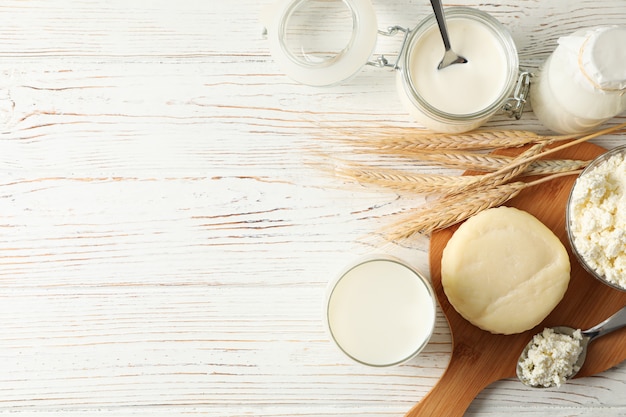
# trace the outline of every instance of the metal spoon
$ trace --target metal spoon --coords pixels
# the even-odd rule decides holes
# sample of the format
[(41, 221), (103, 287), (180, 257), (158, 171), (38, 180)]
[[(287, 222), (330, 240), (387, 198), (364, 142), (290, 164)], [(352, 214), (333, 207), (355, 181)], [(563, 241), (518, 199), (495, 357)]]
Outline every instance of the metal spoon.
[[(582, 367), (585, 360), (589, 343), (597, 338), (626, 326), (626, 306), (604, 321), (593, 327), (587, 330), (581, 331), (582, 337), (581, 344), (582, 350), (578, 358), (573, 367), (574, 371), (565, 378), (568, 380), (573, 378)], [(524, 349), (517, 362), (517, 376), (520, 381), (526, 385), (536, 388), (548, 388), (556, 385), (556, 382), (549, 386), (539, 385), (534, 385), (523, 376), (522, 364), (527, 357), (530, 349), (533, 343), (532, 339)], [(552, 328), (554, 332), (571, 336), (576, 330), (570, 327), (564, 326), (557, 326)]]
[(446, 25), (444, 12), (441, 0), (430, 0), (437, 21), (444, 45), (445, 49), (444, 57), (438, 66), (439, 71), (453, 64), (464, 63), (468, 63), (467, 59), (455, 53), (451, 48)]

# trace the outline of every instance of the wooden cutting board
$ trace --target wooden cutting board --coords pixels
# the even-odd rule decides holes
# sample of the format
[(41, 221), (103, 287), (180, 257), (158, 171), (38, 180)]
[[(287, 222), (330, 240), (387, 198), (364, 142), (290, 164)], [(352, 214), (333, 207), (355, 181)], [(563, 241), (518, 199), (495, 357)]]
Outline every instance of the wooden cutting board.
[[(549, 227), (561, 240), (569, 252), (572, 269), (570, 284), (562, 301), (545, 320), (533, 329), (517, 335), (495, 335), (474, 326), (459, 315), (450, 304), (443, 291), (440, 272), (442, 251), (458, 225), (434, 233), (431, 238), (430, 249), (430, 263), (432, 282), (440, 305), (448, 321), (451, 330), (453, 347), (450, 362), (444, 374), (428, 395), (407, 413), (407, 417), (462, 416), (476, 395), (493, 381), (516, 376), (516, 363), (520, 353), (533, 335), (547, 327), (557, 325), (566, 325), (576, 328), (586, 329), (606, 319), (626, 304), (626, 293), (611, 288), (590, 276), (579, 264), (570, 249), (565, 228), (565, 206), (576, 176), (566, 176), (525, 190), (505, 205), (519, 208), (532, 214)], [(585, 364), (576, 377), (582, 377), (602, 372), (626, 360), (626, 329), (622, 329), (597, 340), (590, 345)], [(592, 159), (606, 150), (593, 144), (583, 143), (550, 156), (555, 158)]]

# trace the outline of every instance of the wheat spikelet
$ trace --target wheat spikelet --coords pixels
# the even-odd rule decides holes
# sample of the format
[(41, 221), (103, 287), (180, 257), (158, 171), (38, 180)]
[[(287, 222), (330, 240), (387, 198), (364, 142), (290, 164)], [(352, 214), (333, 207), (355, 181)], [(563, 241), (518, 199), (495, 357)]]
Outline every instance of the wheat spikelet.
[(570, 172), (554, 174), (532, 182), (524, 182), (520, 181), (493, 186), (489, 185), (477, 187), (470, 194), (460, 193), (443, 197), (426, 206), (420, 208), (390, 226), (391, 232), (385, 234), (390, 241), (406, 240), (416, 234), (429, 235), (434, 231), (444, 229), (465, 220), (474, 215), (484, 210), (502, 205), (519, 194), (522, 190), (565, 175), (577, 175), (582, 171), (578, 170)]
[(421, 194), (450, 193), (456, 192), (480, 181), (480, 176), (462, 176), (410, 173), (397, 170), (371, 169), (354, 165), (352, 166), (335, 168), (335, 173), (343, 177), (355, 180), (361, 183), (365, 183), (404, 191), (408, 191)]
[(511, 162), (505, 165), (498, 170), (490, 173), (474, 176), (478, 180), (454, 191), (457, 193), (466, 192), (471, 192), (473, 188), (488, 186), (495, 186), (503, 184), (516, 177), (526, 170), (531, 163), (530, 158), (539, 154), (544, 149), (544, 144), (538, 143), (527, 149), (511, 160)]
[[(392, 225), (390, 233), (383, 233), (392, 241), (408, 238), (417, 234), (427, 235), (436, 230), (443, 229), (466, 219), (486, 209), (501, 205), (516, 196), (524, 189), (564, 175), (578, 174), (589, 161), (564, 160), (545, 160), (546, 156), (605, 134), (617, 132), (626, 128), (626, 122), (578, 138), (557, 146), (544, 150), (545, 146), (559, 140), (572, 139), (572, 136), (541, 137), (531, 132), (515, 131), (476, 131), (472, 133), (456, 135), (439, 134), (404, 136), (393, 129), (378, 131), (375, 138), (361, 138), (361, 145), (390, 153), (405, 155), (415, 153), (425, 155), (424, 150), (435, 150), (445, 156), (431, 157), (443, 164), (450, 163), (465, 164), (473, 169), (479, 164), (491, 171), (486, 174), (465, 177), (424, 174), (412, 174), (390, 170), (375, 170), (354, 166), (335, 169), (336, 173), (364, 182), (425, 193), (444, 193), (443, 197), (430, 204), (419, 209), (410, 216)], [(480, 150), (521, 146), (534, 143), (517, 157), (488, 156), (483, 157), (459, 150)], [(508, 182), (521, 175), (538, 175), (547, 173), (551, 174), (533, 182)]]
[[(428, 195), (435, 194), (453, 194), (465, 191), (470, 191), (473, 186), (480, 185), (482, 179), (481, 175), (463, 176), (413, 173), (395, 170), (372, 169), (362, 166), (352, 166), (350, 167), (337, 167), (333, 170), (335, 175), (364, 184), (368, 184), (396, 190)], [(547, 175), (561, 173), (566, 173), (582, 169), (587, 165), (589, 161), (574, 161), (570, 164), (566, 162), (562, 164), (555, 161), (556, 163), (538, 164), (536, 169), (532, 165), (521, 174), (525, 176), (538, 175)], [(493, 183), (503, 182), (494, 179)]]
[(538, 159), (540, 160), (533, 161), (524, 172), (523, 175), (546, 175), (578, 170), (586, 167), (591, 161), (589, 160), (554, 159)]
[(506, 156), (496, 156), (489, 154), (457, 150), (442, 150), (439, 151), (425, 150), (398, 155), (409, 159), (424, 162), (429, 162), (443, 167), (468, 170), (483, 171), (494, 171), (509, 163), (514, 158)]
[(506, 167), (507, 170), (512, 168), (515, 165), (521, 165), (534, 162), (549, 155), (590, 140), (603, 135), (620, 131), (626, 128), (626, 123), (616, 125), (588, 134), (579, 138), (555, 147), (549, 149), (513, 163)]
[(452, 193), (473, 183), (478, 181), (478, 178), (470, 176), (423, 174), (398, 170), (379, 168), (342, 159), (326, 154), (318, 152), (316, 162), (309, 164), (336, 177), (342, 178), (360, 183), (420, 194), (431, 194)]
[(476, 189), (470, 194), (456, 194), (447, 196), (413, 212), (408, 216), (390, 226), (391, 232), (387, 234), (388, 239), (395, 241), (406, 239), (416, 234), (422, 234), (427, 235), (436, 230), (447, 228), (468, 218), (486, 209), (498, 206), (513, 198), (526, 187), (527, 183), (519, 181), (498, 186), (484, 186)]
[(374, 131), (364, 131), (351, 135), (351, 142), (358, 146), (371, 148), (389, 153), (407, 153), (425, 150), (486, 150), (500, 148), (512, 148), (535, 143), (549, 143), (561, 140), (571, 139), (572, 135), (554, 136), (542, 136), (533, 132), (512, 130), (480, 130), (466, 133), (454, 134), (426, 133), (415, 133), (415, 129), (409, 128), (381, 128)]
[(516, 157), (512, 159), (511, 163), (506, 164), (494, 173), (487, 174), (487, 176), (492, 176), (497, 183), (503, 183), (515, 177), (525, 171), (529, 167), (532, 162), (530, 158), (541, 153), (545, 146), (545, 143), (537, 143), (521, 153)]
[[(343, 167), (334, 167), (335, 175), (362, 183), (422, 194), (453, 194), (471, 190), (472, 188), (487, 184), (494, 185), (502, 184), (517, 176), (526, 175), (551, 174), (576, 170), (584, 167), (589, 161), (575, 161), (571, 163), (559, 160), (549, 161), (538, 160), (533, 163), (518, 165), (516, 161), (525, 159), (536, 154), (542, 149), (542, 145), (538, 144), (516, 157), (510, 157), (502, 160), (499, 168), (504, 168), (507, 164), (514, 166), (509, 171), (505, 170), (479, 175), (468, 176), (425, 174), (414, 173), (397, 170), (369, 168), (363, 165), (344, 163)], [(534, 163), (537, 167), (532, 169)]]
[[(500, 169), (513, 161), (516, 157), (501, 155), (496, 155), (476, 152), (455, 150), (443, 150), (437, 151), (427, 150), (423, 150), (418, 152), (398, 155), (415, 161), (432, 163), (439, 166), (447, 168), (487, 172), (495, 171)], [(539, 160), (532, 162), (523, 175), (538, 175), (556, 173), (583, 168), (591, 161), (587, 160), (553, 159)]]

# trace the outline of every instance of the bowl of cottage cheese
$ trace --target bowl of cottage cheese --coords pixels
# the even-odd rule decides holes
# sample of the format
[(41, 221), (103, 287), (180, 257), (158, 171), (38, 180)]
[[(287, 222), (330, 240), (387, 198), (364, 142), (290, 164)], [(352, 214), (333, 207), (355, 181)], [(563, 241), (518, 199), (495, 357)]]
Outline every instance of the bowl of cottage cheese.
[(626, 144), (604, 153), (589, 164), (576, 180), (570, 194), (566, 211), (566, 228), (572, 250), (583, 267), (595, 277), (610, 286), (622, 291), (626, 291)]

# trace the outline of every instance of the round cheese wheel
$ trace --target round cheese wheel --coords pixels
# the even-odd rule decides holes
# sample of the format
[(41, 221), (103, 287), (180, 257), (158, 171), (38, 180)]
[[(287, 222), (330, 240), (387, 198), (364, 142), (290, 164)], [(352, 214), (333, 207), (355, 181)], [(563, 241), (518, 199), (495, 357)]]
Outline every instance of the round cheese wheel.
[(570, 263), (566, 249), (555, 234), (535, 217), (524, 211), (509, 207), (499, 207), (486, 210), (470, 218), (459, 227), (448, 242), (443, 252), (441, 270), (443, 289), (452, 306), (467, 320), (482, 329), (498, 334), (511, 334), (523, 332), (537, 325), (553, 310), (563, 297), (568, 286), (570, 277)]

